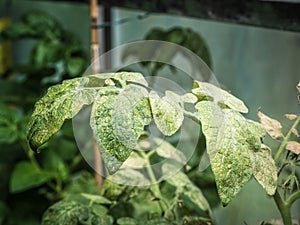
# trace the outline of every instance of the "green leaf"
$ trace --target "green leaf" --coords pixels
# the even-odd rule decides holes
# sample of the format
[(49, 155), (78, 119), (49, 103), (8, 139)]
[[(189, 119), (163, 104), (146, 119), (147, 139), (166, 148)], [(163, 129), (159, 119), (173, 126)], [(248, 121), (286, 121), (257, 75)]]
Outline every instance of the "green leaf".
[(238, 112), (230, 109), (221, 109), (216, 103), (209, 101), (200, 101), (196, 106), (201, 122), (203, 132), (206, 138), (207, 145), (207, 149), (210, 159), (212, 169), (215, 175), (219, 195), (224, 205), (228, 204), (231, 200), (249, 180), (251, 178), (255, 164), (252, 159), (255, 152), (260, 151), (261, 145), (261, 139), (265, 132), (260, 124), (247, 120)]
[(44, 40), (40, 40), (35, 46), (31, 55), (31, 64), (37, 69), (41, 69), (62, 59), (63, 55), (63, 48), (64, 46), (60, 43), (56, 41), (48, 42), (50, 41)]
[(92, 128), (100, 150), (102, 157), (107, 169), (108, 169), (109, 173), (115, 173), (119, 169), (122, 164), (129, 156), (133, 149), (127, 147), (121, 142), (120, 142), (115, 134), (115, 130), (112, 121), (112, 113), (114, 109), (117, 99), (117, 95), (109, 94), (111, 95), (102, 96), (96, 99), (93, 105), (90, 123)]
[(86, 221), (88, 221), (90, 214), (89, 208), (88, 207), (77, 202), (71, 201), (62, 201), (53, 205), (48, 209), (47, 210), (43, 216), (42, 223), (42, 225), (76, 225), (85, 224)]
[(86, 198), (93, 202), (93, 203), (100, 204), (112, 204), (112, 202), (106, 198), (100, 195), (95, 195), (86, 193), (82, 193), (81, 195)]
[[(169, 177), (166, 181), (175, 187), (176, 187), (176, 191), (177, 195), (186, 197), (196, 205), (199, 209), (204, 211), (204, 212), (208, 211), (210, 212), (211, 211), (208, 203), (206, 199), (200, 189), (193, 184), (190, 180), (187, 175), (180, 171), (179, 172), (172, 176), (167, 176)], [(173, 171), (177, 169), (177, 168), (170, 164), (166, 163), (162, 165), (162, 173), (167, 174), (171, 171)]]
[(124, 217), (117, 219), (117, 224), (122, 225), (137, 225), (138, 223), (136, 219), (128, 217)]
[(84, 71), (86, 62), (84, 58), (76, 57), (71, 57), (66, 60), (66, 69), (70, 76), (73, 77), (77, 76)]
[[(136, 170), (129, 168), (124, 168), (126, 169), (121, 169), (114, 174), (108, 177), (108, 179), (115, 183), (124, 184), (132, 186), (149, 186), (150, 184), (150, 182), (146, 176), (140, 172)], [(132, 179), (133, 178), (135, 179)]]
[(174, 160), (183, 165), (186, 164), (187, 161), (185, 156), (181, 151), (177, 149), (172, 145), (166, 141), (165, 141), (162, 139), (158, 138), (154, 138), (154, 142), (159, 146), (153, 150), (158, 154), (158, 155), (165, 158)]
[(144, 86), (148, 86), (147, 82), (144, 78), (144, 77), (141, 73), (129, 72), (117, 72), (119, 73), (114, 73), (112, 78), (111, 78), (114, 82), (115, 84), (119, 84), (120, 86), (124, 88), (125, 87), (127, 83), (136, 83), (141, 84)]
[(17, 140), (18, 136), (18, 130), (17, 126), (18, 120), (19, 119), (17, 113), (13, 110), (12, 110), (5, 105), (1, 103), (0, 104), (0, 144), (4, 144), (3, 143), (7, 144), (11, 144)]
[(106, 216), (108, 211), (109, 210), (105, 207), (101, 205), (93, 204), (92, 206), (92, 210), (95, 215), (99, 217), (103, 217), (102, 218)]
[(149, 98), (153, 117), (156, 125), (159, 130), (165, 135), (170, 136), (174, 134), (180, 127), (182, 124), (184, 118), (183, 113), (183, 111), (179, 104), (166, 97), (160, 98), (155, 91), (151, 91), (149, 95)]
[(46, 95), (37, 102), (28, 127), (27, 138), (29, 142), (31, 148), (36, 151), (43, 144), (54, 134), (61, 128), (65, 119), (69, 119), (76, 115), (82, 107), (83, 105), (87, 105), (92, 103), (95, 97), (96, 92), (95, 89), (86, 88), (85, 89), (83, 85), (88, 82), (88, 78), (84, 77), (65, 81), (62, 84), (56, 85), (48, 89)]
[(12, 175), (10, 183), (10, 192), (15, 193), (27, 190), (31, 188), (39, 186), (45, 183), (50, 180), (54, 177), (54, 174), (49, 172), (38, 169), (36, 166), (28, 162), (23, 161), (25, 162), (22, 162), (18, 163), (13, 172)]
[(65, 180), (67, 179), (69, 175), (69, 171), (68, 167), (64, 162), (60, 156), (54, 151), (44, 151), (42, 155), (42, 159), (41, 161), (42, 165), (45, 170), (50, 171), (57, 174), (57, 175), (61, 180)]
[(150, 123), (152, 119), (151, 111), (149, 102), (147, 97), (149, 92), (143, 87), (136, 85), (129, 85), (118, 95), (113, 109), (112, 110), (112, 117), (111, 122), (113, 125), (114, 129), (113, 131), (119, 141), (124, 145), (129, 148), (135, 148), (137, 144), (139, 138), (144, 131), (144, 127)]
[(265, 145), (262, 145), (260, 151), (254, 153), (252, 157), (255, 165), (253, 174), (255, 178), (261, 185), (266, 191), (269, 195), (274, 195), (276, 190), (277, 182), (277, 169), (274, 161), (272, 157), (271, 151), (269, 147)]
[(239, 112), (246, 113), (248, 112), (248, 109), (242, 101), (236, 97), (225, 91), (209, 83), (204, 82), (194, 81), (194, 88), (192, 91), (199, 99), (200, 101), (205, 100), (213, 101), (217, 103), (218, 103), (218, 105), (224, 108), (229, 108)]

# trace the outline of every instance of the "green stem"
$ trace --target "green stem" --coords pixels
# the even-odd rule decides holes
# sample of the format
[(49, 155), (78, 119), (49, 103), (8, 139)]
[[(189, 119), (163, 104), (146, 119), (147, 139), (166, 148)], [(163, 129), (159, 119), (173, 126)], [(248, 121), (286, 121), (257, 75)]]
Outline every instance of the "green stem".
[[(152, 169), (151, 170), (151, 165), (149, 161), (149, 157), (152, 155), (150, 151), (149, 155), (142, 151), (139, 151), (139, 153), (145, 160), (146, 158), (146, 169), (149, 176), (150, 180), (152, 184), (152, 191), (154, 195), (154, 197), (159, 199), (159, 201), (162, 201), (168, 210), (169, 207), (169, 204), (167, 202), (164, 198), (160, 191), (159, 185), (157, 180)], [(161, 204), (159, 203), (162, 210), (163, 211), (165, 211)]]
[(283, 153), (285, 149), (285, 147), (290, 138), (291, 135), (294, 129), (296, 128), (300, 121), (300, 116), (298, 116), (292, 127), (290, 129), (286, 136), (284, 138), (275, 156), (274, 160), (276, 164), (279, 162), (280, 158)]
[(287, 202), (283, 201), (282, 198), (279, 193), (277, 189), (273, 197), (282, 217), (284, 225), (292, 225), (291, 213), (290, 206)]
[(300, 198), (300, 190), (297, 191), (293, 193), (293, 194), (289, 196), (288, 201), (287, 199), (286, 203), (290, 208), (291, 206), (296, 200)]

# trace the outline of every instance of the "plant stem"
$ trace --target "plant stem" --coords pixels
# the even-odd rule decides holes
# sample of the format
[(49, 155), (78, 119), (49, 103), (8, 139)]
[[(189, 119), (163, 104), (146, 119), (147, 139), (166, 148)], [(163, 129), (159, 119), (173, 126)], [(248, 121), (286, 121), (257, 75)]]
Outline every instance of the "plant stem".
[(291, 206), (296, 200), (300, 198), (300, 190), (297, 191), (293, 193), (293, 194), (289, 196), (288, 201), (287, 199), (286, 203), (290, 208)]
[[(169, 208), (169, 204), (168, 203), (164, 198), (160, 191), (159, 185), (157, 180), (152, 169), (151, 170), (151, 165), (149, 161), (149, 157), (152, 155), (150, 151), (149, 155), (142, 151), (139, 151), (139, 153), (145, 160), (146, 158), (146, 169), (149, 176), (150, 180), (152, 184), (152, 191), (155, 197), (159, 199), (159, 201), (162, 201), (167, 208), (167, 209)], [(159, 203), (162, 210), (163, 211), (165, 211), (161, 204)]]
[(300, 116), (298, 116), (292, 127), (290, 129), (287, 134), (284, 138), (275, 156), (274, 160), (276, 164), (279, 162), (280, 158), (283, 153), (285, 149), (285, 147), (290, 138), (291, 135), (294, 129), (296, 128), (300, 121)]
[(291, 213), (290, 208), (290, 204), (282, 200), (282, 198), (279, 193), (277, 189), (273, 197), (282, 217), (284, 225), (292, 225)]

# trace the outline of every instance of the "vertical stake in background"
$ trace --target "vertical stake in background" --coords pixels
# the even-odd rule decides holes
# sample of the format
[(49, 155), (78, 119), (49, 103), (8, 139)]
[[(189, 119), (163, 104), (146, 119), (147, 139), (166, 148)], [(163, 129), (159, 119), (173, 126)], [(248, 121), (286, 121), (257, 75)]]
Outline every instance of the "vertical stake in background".
[[(90, 52), (91, 56), (91, 65), (92, 73), (95, 74), (100, 72), (100, 66), (99, 62), (95, 61), (99, 56), (99, 52), (98, 31), (97, 27), (98, 23), (98, 4), (97, 0), (90, 0), (90, 9), (91, 29), (91, 48)], [(95, 167), (94, 165), (95, 171), (95, 175), (96, 183), (98, 188), (101, 189), (103, 180), (101, 175), (102, 173), (102, 161), (101, 156), (96, 140), (94, 140), (94, 159)]]

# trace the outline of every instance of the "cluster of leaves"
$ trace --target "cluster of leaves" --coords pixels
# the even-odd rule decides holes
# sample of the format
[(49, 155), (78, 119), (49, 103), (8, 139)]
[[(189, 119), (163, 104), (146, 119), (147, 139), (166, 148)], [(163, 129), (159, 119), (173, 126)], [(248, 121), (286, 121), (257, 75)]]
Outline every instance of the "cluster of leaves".
[[(153, 28), (145, 35), (144, 40), (157, 40), (176, 44), (180, 46), (190, 50), (206, 63), (211, 69), (212, 65), (212, 62), (210, 53), (207, 44), (201, 35), (195, 31), (190, 28), (174, 27), (168, 30), (164, 30), (160, 28)], [(142, 50), (138, 49), (134, 46), (127, 47), (122, 56), (123, 60), (133, 55), (139, 59), (140, 63), (144, 68), (148, 68), (151, 72), (152, 75), (156, 75), (156, 74), (167, 65), (170, 69), (174, 68), (165, 63), (157, 62), (153, 62), (145, 61), (145, 58), (154, 59), (158, 58), (162, 61), (167, 62), (171, 62), (174, 57), (178, 54), (180, 54), (185, 57), (193, 64), (194, 59), (190, 57), (189, 53), (185, 51), (181, 51), (181, 48), (170, 48), (162, 43), (162, 46), (155, 46), (155, 48), (146, 48)]]
[[(183, 171), (167, 179), (158, 186), (152, 184), (157, 182), (160, 178), (154, 176), (149, 168), (145, 177), (138, 169), (129, 168), (123, 165), (133, 157), (138, 158), (149, 166), (152, 151), (159, 156), (172, 159), (183, 164), (180, 160), (182, 153), (174, 147), (170, 150), (177, 153), (169, 154), (170, 149), (165, 142), (160, 149), (151, 149), (146, 153), (139, 151), (140, 138), (145, 135), (145, 127), (153, 120), (158, 130), (167, 137), (176, 133), (180, 128), (186, 115), (201, 123), (202, 130), (206, 138), (206, 145), (221, 202), (225, 205), (231, 201), (252, 176), (259, 182), (269, 195), (273, 195), (276, 189), (277, 175), (275, 164), (269, 148), (262, 141), (265, 131), (261, 124), (244, 118), (241, 113), (249, 111), (242, 101), (225, 91), (208, 83), (196, 81), (191, 93), (180, 95), (170, 91), (166, 91), (164, 96), (149, 88), (147, 83), (142, 74), (136, 73), (121, 72), (115, 73), (92, 75), (65, 81), (61, 84), (51, 87), (43, 98), (36, 103), (35, 110), (31, 118), (27, 135), (32, 150), (38, 151), (45, 142), (60, 129), (65, 119), (69, 119), (75, 116), (84, 105), (92, 105), (90, 124), (102, 155), (105, 165), (112, 177), (116, 176), (120, 179), (138, 177), (132, 181), (148, 185), (153, 197), (169, 207), (164, 210), (171, 209), (181, 201), (186, 206), (190, 205), (197, 206), (200, 211), (210, 214), (209, 205), (199, 189), (193, 184)], [(167, 199), (161, 194), (164, 184), (173, 186), (174, 190), (171, 199)], [(177, 170), (170, 164), (164, 163), (161, 168), (161, 172), (164, 176), (170, 171)], [(194, 111), (186, 108), (186, 103), (192, 103), (195, 107)], [(170, 220), (169, 214), (165, 212), (165, 218)], [(127, 224), (134, 223), (131, 218)], [(185, 220), (179, 216), (180, 220)]]
[(66, 123), (62, 129), (48, 142), (47, 151), (35, 157), (28, 145), (26, 135), (29, 116), (34, 104), (45, 89), (51, 83), (56, 83), (67, 77), (72, 77), (80, 75), (86, 63), (86, 56), (80, 43), (75, 36), (67, 31), (53, 18), (45, 13), (34, 11), (24, 15), (21, 22), (13, 24), (0, 33), (0, 41), (13, 40), (33, 39), (33, 47), (28, 64), (24, 65), (13, 65), (9, 74), (1, 74), (0, 81), (0, 170), (1, 181), (0, 188), (0, 224), (10, 225), (21, 224), (39, 224), (40, 217), (47, 207), (59, 199), (62, 194), (65, 184), (69, 183), (79, 166), (83, 166), (82, 170), (86, 169), (81, 161), (82, 156), (78, 152), (73, 135), (73, 131), (70, 123)]
[(79, 40), (72, 34), (64, 29), (58, 21), (51, 16), (41, 11), (31, 11), (24, 15), (21, 22), (15, 23), (3, 30), (0, 34), (0, 41), (10, 40), (31, 39), (37, 40), (33, 47), (28, 64), (12, 68), (15, 72), (19, 72), (25, 74), (27, 79), (31, 81), (34, 79), (42, 79), (43, 83), (55, 83), (64, 78), (74, 77), (82, 74), (86, 66), (87, 58)]

